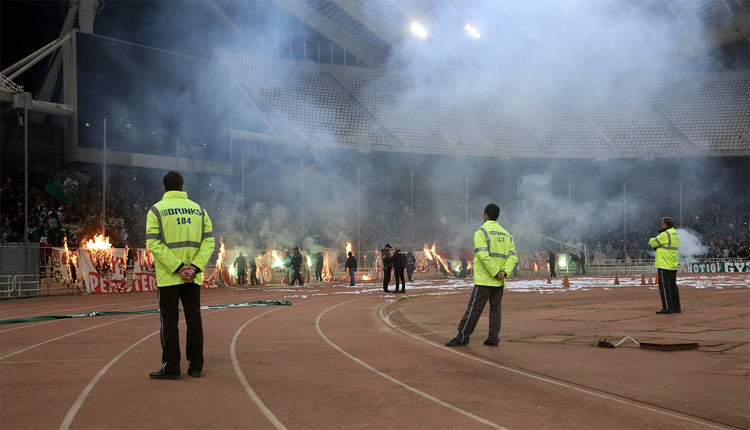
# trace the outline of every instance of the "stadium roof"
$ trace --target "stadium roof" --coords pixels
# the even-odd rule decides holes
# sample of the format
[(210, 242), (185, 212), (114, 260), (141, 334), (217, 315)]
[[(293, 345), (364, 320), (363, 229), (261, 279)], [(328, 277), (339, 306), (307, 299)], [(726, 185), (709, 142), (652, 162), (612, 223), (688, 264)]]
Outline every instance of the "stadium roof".
[[(536, 7), (527, 9), (527, 14), (516, 8), (509, 8), (501, 1), (399, 0), (274, 0), (276, 4), (297, 17), (318, 32), (351, 51), (358, 50), (362, 52), (369, 50), (379, 58), (386, 57), (400, 46), (405, 38), (412, 37), (408, 30), (411, 22), (416, 21), (428, 26), (433, 22), (455, 21), (458, 29), (471, 20), (477, 4), (481, 4), (482, 10), (492, 10), (494, 17), (501, 17), (500, 21), (492, 24), (499, 26), (511, 26), (519, 28), (518, 36), (542, 45), (546, 42), (535, 33), (535, 23), (541, 15), (557, 15), (561, 20), (570, 19), (569, 4), (561, 0), (530, 3)], [(672, 21), (678, 25), (672, 26), (674, 39), (684, 41), (684, 55), (708, 55), (717, 65), (721, 62), (722, 51), (738, 44), (747, 47), (750, 42), (750, 0), (659, 1), (647, 0), (611, 0), (606, 2), (588, 2), (592, 7), (606, 4), (616, 9), (624, 16), (637, 12)], [(586, 34), (584, 28), (577, 28), (580, 37), (596, 37), (596, 34)], [(697, 40), (705, 34), (709, 37), (709, 43), (700, 45)], [(576, 29), (576, 22), (571, 22), (570, 29)], [(695, 52), (699, 45), (702, 52)]]

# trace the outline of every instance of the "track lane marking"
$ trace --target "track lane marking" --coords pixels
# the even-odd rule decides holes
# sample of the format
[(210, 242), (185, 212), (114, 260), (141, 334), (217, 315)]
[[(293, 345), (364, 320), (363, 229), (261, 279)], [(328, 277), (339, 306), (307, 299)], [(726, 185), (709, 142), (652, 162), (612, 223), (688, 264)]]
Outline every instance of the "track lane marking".
[(362, 366), (380, 376), (420, 396), (439, 405), (454, 411), (480, 423), (496, 429), (508, 430), (507, 428), (499, 425), (486, 419), (444, 401), (409, 385), (373, 367), (349, 353), (331, 341), (323, 332), (320, 327), (320, 320), (327, 312), (339, 306), (363, 299), (354, 299), (331, 306), (318, 315), (316, 319), (316, 328), (320, 336), (330, 345), (342, 354)]
[[(152, 333), (151, 333), (132, 344), (116, 356), (99, 371), (89, 382), (76, 399), (63, 420), (60, 426), (60, 430), (65, 430), (69, 429), (72, 422), (88, 396), (95, 386), (107, 371), (115, 364), (126, 354), (141, 343), (154, 336), (160, 333), (160, 329)], [(202, 313), (202, 316), (222, 311), (224, 308), (210, 312)], [(185, 322), (184, 318), (178, 323), (182, 324)]]
[(230, 344), (230, 354), (235, 372), (242, 385), (247, 393), (266, 417), (274, 426), (276, 429), (285, 430), (286, 428), (283, 424), (263, 402), (250, 385), (243, 373), (240, 367), (239, 360), (237, 359), (236, 346), (238, 337), (245, 327), (260, 317), (280, 309), (282, 308), (277, 308), (262, 313), (250, 319), (236, 331)]
[(456, 349), (447, 347), (441, 344), (414, 334), (409, 332), (393, 323), (390, 319), (390, 315), (383, 311), (393, 303), (386, 303), (381, 307), (379, 312), (381, 319), (393, 328), (406, 335), (433, 346), (469, 359), (494, 367), (534, 379), (554, 385), (597, 397), (646, 410), (652, 412), (717, 429), (724, 429), (732, 427), (725, 427), (665, 409), (657, 409), (657, 407), (650, 406), (638, 403), (634, 400), (620, 398), (615, 396), (593, 391), (564, 382), (541, 376), (521, 370), (515, 369), (484, 359), (480, 357), (464, 353)]

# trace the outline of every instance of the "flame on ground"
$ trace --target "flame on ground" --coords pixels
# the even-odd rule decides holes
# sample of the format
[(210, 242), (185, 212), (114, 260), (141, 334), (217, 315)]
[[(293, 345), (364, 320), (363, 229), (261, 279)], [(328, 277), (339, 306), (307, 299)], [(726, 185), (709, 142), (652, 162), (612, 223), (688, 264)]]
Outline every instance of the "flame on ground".
[(329, 263), (329, 258), (328, 251), (324, 251), (324, 257), (322, 273), (322, 279), (327, 282), (332, 280), (333, 278)]
[(83, 249), (84, 248), (88, 250), (91, 257), (91, 262), (100, 273), (106, 272), (111, 268), (114, 251), (109, 237), (105, 236), (101, 233), (84, 243)]
[(371, 275), (363, 275), (362, 280), (364, 281), (368, 281), (372, 279)]
[(273, 248), (270, 252), (271, 262), (271, 266), (274, 268), (279, 268), (283, 267), (283, 263), (280, 258), (279, 258), (276, 250)]
[(223, 238), (220, 238), (220, 246), (219, 253), (217, 259), (216, 266), (216, 270), (219, 271), (222, 269), (224, 260), (226, 255), (225, 246), (223, 240)]
[(353, 251), (352, 250), (352, 243), (349, 241), (347, 241), (346, 243), (346, 247), (345, 254), (348, 258), (349, 252)]

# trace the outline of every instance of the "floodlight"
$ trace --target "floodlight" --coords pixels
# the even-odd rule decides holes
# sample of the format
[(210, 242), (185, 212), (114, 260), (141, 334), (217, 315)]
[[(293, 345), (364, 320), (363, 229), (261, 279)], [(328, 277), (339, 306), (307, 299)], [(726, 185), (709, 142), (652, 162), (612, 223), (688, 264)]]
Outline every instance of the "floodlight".
[(427, 30), (419, 23), (415, 21), (413, 22), (412, 22), (410, 26), (410, 30), (418, 37), (422, 38), (423, 39), (427, 37)]
[(469, 24), (465, 24), (465, 30), (468, 35), (478, 40), (481, 36), (477, 28)]

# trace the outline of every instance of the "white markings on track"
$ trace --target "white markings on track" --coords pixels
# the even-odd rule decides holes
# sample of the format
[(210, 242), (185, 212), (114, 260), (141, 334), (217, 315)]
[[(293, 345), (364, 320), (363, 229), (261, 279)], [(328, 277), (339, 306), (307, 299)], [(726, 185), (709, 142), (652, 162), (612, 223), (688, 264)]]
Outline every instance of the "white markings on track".
[[(115, 357), (96, 374), (82, 391), (69, 410), (60, 427), (61, 430), (65, 430), (69, 429), (71, 424), (87, 397), (104, 374), (118, 361), (127, 353), (146, 340), (160, 333), (159, 329), (132, 344)], [(202, 313), (204, 315), (218, 312), (221, 310), (215, 310), (217, 311)], [(183, 324), (184, 319), (178, 323)]]
[(123, 356), (135, 347), (149, 338), (159, 333), (159, 331), (155, 331), (132, 344), (115, 357), (96, 374), (82, 391), (69, 410), (66, 416), (60, 426), (60, 430), (65, 430), (69, 429), (72, 422), (87, 397), (104, 374)]
[(498, 429), (508, 430), (497, 424), (451, 404), (437, 398), (431, 395), (409, 385), (373, 367), (352, 355), (331, 341), (322, 331), (320, 327), (320, 320), (327, 312), (339, 306), (353, 302), (362, 299), (355, 299), (349, 301), (337, 304), (328, 308), (318, 315), (316, 322), (316, 328), (319, 334), (326, 342), (345, 356), (378, 375), (420, 396), (441, 406), (445, 407), (485, 425)]
[(282, 308), (276, 308), (260, 314), (249, 320), (236, 331), (230, 345), (230, 353), (234, 369), (237, 376), (248, 394), (270, 422), (274, 425), (276, 429), (286, 429), (286, 428), (262, 401), (255, 391), (252, 388), (242, 372), (237, 358), (236, 349), (237, 339), (244, 328), (251, 323), (262, 316), (280, 309)]
[(524, 371), (504, 366), (494, 362), (447, 347), (433, 341), (411, 333), (398, 326), (391, 321), (389, 314), (384, 313), (385, 309), (391, 304), (387, 303), (380, 307), (380, 315), (381, 319), (393, 328), (408, 336), (433, 346), (469, 359), (494, 367), (513, 373), (528, 377), (540, 381), (593, 396), (642, 409), (659, 414), (717, 429), (725, 429), (725, 427), (717, 425), (682, 414), (665, 409), (654, 407), (639, 403), (634, 400), (625, 399), (576, 386), (568, 383), (548, 378)]
[(142, 314), (131, 317), (125, 318), (119, 320), (106, 323), (94, 326), (64, 335), (42, 342), (30, 346), (4, 356), (0, 357), (0, 361), (20, 353), (52, 342), (61, 339), (94, 329), (117, 323), (144, 316), (147, 314)]

